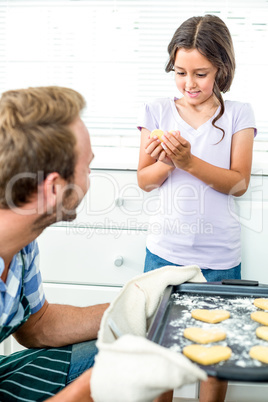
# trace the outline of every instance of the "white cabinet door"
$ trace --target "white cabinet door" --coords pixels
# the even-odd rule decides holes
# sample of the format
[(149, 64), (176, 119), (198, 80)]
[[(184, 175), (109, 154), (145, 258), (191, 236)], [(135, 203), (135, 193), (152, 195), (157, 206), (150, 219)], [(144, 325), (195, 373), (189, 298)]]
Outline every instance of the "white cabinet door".
[(96, 228), (113, 227), (124, 230), (130, 228), (134, 228), (143, 229), (147, 228), (148, 218), (156, 210), (159, 201), (158, 190), (155, 190), (149, 193), (142, 191), (137, 184), (137, 176), (136, 171), (114, 171), (92, 170), (90, 177), (90, 188), (77, 211), (78, 212), (76, 220), (68, 223), (58, 223), (54, 226), (94, 227)]
[[(63, 304), (67, 304), (82, 307), (97, 304), (112, 302), (117, 295), (121, 289), (121, 287), (104, 287), (98, 286), (76, 285), (50, 284), (44, 283), (44, 289), (47, 300), (51, 303)], [(14, 338), (12, 335), (1, 344), (0, 354), (10, 355), (9, 354), (25, 349)]]
[(268, 268), (267, 261), (268, 255), (267, 251), (268, 243), (268, 201), (254, 201), (254, 204), (250, 201), (239, 201), (240, 211), (241, 230), (242, 252), (242, 275), (243, 279), (250, 279), (257, 280), (261, 283), (268, 284)]
[(44, 282), (102, 285), (111, 285), (120, 286), (135, 276), (143, 272), (143, 268), (145, 256), (145, 244), (146, 232), (133, 230), (91, 229), (83, 229), (83, 233), (73, 228), (70, 232), (70, 228), (56, 227), (45, 229), (38, 241), (40, 249), (40, 268)]
[[(193, 400), (194, 399), (198, 398), (199, 384), (198, 382), (195, 383), (186, 385), (178, 389), (175, 389), (173, 394), (174, 398), (185, 398), (186, 402), (189, 399)], [(180, 399), (180, 402), (183, 402), (184, 400), (185, 399)]]
[(0, 355), (4, 355), (5, 353), (4, 348), (4, 344), (3, 341), (0, 345)]
[(66, 304), (73, 305), (81, 307), (84, 307), (97, 304), (108, 303), (112, 302), (121, 290), (121, 287), (98, 286), (80, 285), (70, 285), (60, 284), (44, 283), (44, 289), (46, 297), (49, 303)]
[(264, 383), (231, 382), (228, 384), (228, 388), (226, 397), (226, 401), (234, 402), (267, 402), (268, 398), (268, 384)]

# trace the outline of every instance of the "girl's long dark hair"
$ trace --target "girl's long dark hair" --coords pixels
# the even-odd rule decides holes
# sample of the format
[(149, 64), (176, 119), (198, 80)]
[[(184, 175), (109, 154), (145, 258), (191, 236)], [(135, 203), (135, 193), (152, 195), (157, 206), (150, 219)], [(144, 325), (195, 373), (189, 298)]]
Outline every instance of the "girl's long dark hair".
[(229, 31), (226, 25), (219, 17), (212, 15), (204, 15), (206, 16), (193, 17), (185, 21), (176, 31), (168, 46), (169, 60), (166, 66), (166, 72), (174, 71), (174, 64), (177, 50), (181, 48), (188, 49), (196, 49), (210, 61), (217, 69), (213, 91), (220, 104), (220, 110), (216, 117), (212, 120), (212, 125), (224, 133), (220, 141), (224, 138), (225, 133), (223, 128), (216, 126), (216, 123), (224, 113), (225, 109), (222, 94), (226, 92), (230, 89), (234, 77), (235, 69), (235, 57), (232, 39)]

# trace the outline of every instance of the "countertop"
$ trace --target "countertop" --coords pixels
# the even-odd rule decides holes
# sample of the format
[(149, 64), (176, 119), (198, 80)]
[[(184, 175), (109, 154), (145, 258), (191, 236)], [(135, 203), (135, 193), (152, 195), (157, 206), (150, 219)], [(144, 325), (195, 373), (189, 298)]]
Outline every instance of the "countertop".
[[(123, 170), (135, 170), (137, 169), (139, 154), (139, 149), (135, 147), (131, 148), (109, 147), (94, 147), (94, 151), (95, 157), (91, 165), (92, 169), (100, 169)], [(268, 175), (268, 143), (258, 143), (254, 148), (253, 155), (252, 174), (257, 175)]]

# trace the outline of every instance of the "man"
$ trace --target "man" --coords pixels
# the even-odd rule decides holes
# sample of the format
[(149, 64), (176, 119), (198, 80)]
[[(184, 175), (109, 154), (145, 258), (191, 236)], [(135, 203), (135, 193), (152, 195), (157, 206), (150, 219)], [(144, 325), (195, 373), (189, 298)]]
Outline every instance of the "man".
[[(88, 131), (78, 115), (85, 104), (81, 95), (69, 89), (50, 87), (7, 92), (3, 94), (0, 105), (0, 257), (1, 322), (0, 337), (1, 341), (15, 330), (14, 337), (26, 348), (55, 348), (51, 351), (45, 349), (29, 356), (29, 351), (19, 353), (22, 368), (17, 367), (18, 355), (4, 359), (0, 364), (0, 400), (17, 400), (21, 398), (36, 400), (42, 395), (45, 400), (56, 393), (86, 369), (92, 366), (96, 351), (95, 342), (101, 318), (107, 304), (81, 308), (64, 305), (49, 304), (45, 299), (40, 273), (38, 269), (38, 247), (35, 239), (49, 225), (59, 220), (73, 220), (76, 215), (75, 210), (89, 187), (89, 165), (93, 158)], [(14, 370), (16, 364), (17, 373), (10, 378), (7, 373)], [(38, 377), (39, 362), (42, 368), (41, 381)], [(66, 346), (88, 341), (78, 346)]]
[[(126, 348), (124, 336), (115, 343), (100, 352), (98, 364), (91, 370), (97, 350), (95, 343), (103, 314), (109, 305), (105, 304), (82, 308), (65, 305), (50, 304), (45, 298), (38, 263), (39, 254), (36, 238), (49, 225), (60, 220), (73, 220), (76, 216), (76, 209), (89, 187), (89, 166), (94, 156), (91, 148), (89, 134), (79, 115), (85, 104), (81, 95), (72, 89), (55, 87), (40, 87), (5, 92), (0, 99), (0, 223), (0, 343), (11, 334), (27, 349), (9, 356), (0, 356), (0, 401), (41, 401), (51, 399), (62, 402), (92, 401), (91, 391), (94, 387), (94, 400), (114, 402), (130, 400), (146, 400), (145, 393), (151, 387), (149, 399), (183, 382), (186, 374), (181, 374), (181, 363), (171, 351), (167, 358), (164, 349), (141, 337), (127, 338), (127, 345), (133, 345)], [(163, 387), (158, 387), (159, 380), (153, 378), (153, 384), (142, 377), (135, 382), (135, 372), (131, 373), (131, 361), (137, 359), (136, 349), (137, 345), (145, 350), (138, 359), (138, 366), (151, 365), (152, 359), (157, 358), (163, 371), (167, 372), (165, 363), (175, 374), (175, 379), (171, 384), (168, 375)], [(189, 371), (193, 370), (187, 378), (188, 383), (205, 377), (201, 370), (193, 368), (189, 362)], [(120, 391), (120, 380), (128, 368), (129, 376), (124, 383), (129, 399)], [(135, 399), (130, 383), (142, 394), (142, 399)], [(121, 371), (113, 373), (113, 367), (116, 362)], [(113, 388), (113, 397), (109, 391), (109, 387)], [(107, 395), (102, 393), (107, 386)], [(107, 368), (109, 374), (102, 375)], [(119, 317), (123, 308), (119, 307)], [(164, 377), (161, 370), (159, 377)], [(93, 372), (94, 381), (90, 380)], [(127, 355), (130, 349), (132, 356)]]

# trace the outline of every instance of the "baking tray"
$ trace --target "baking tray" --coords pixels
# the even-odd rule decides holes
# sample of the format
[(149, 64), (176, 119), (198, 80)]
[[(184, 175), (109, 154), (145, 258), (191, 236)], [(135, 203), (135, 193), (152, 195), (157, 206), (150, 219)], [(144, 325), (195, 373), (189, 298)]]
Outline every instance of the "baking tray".
[[(260, 339), (255, 334), (256, 329), (260, 324), (250, 319), (251, 312), (259, 310), (253, 304), (254, 299), (260, 297), (268, 297), (268, 286), (254, 281), (224, 281), (222, 282), (192, 283), (185, 283), (180, 285), (167, 287), (149, 329), (147, 337), (154, 342), (181, 353), (183, 347), (195, 343), (183, 337), (183, 332), (186, 327), (198, 326), (204, 328), (216, 328), (223, 329), (227, 335), (224, 341), (208, 344), (206, 346), (218, 345), (229, 346), (232, 350), (232, 355), (228, 361), (206, 366), (197, 364), (210, 375), (225, 380), (255, 382), (268, 382), (268, 364), (262, 363), (248, 356), (251, 346), (260, 345), (268, 346), (268, 342)], [(191, 311), (196, 308), (217, 309), (224, 309), (229, 311), (232, 316), (228, 319), (216, 324), (210, 324), (191, 318)]]

